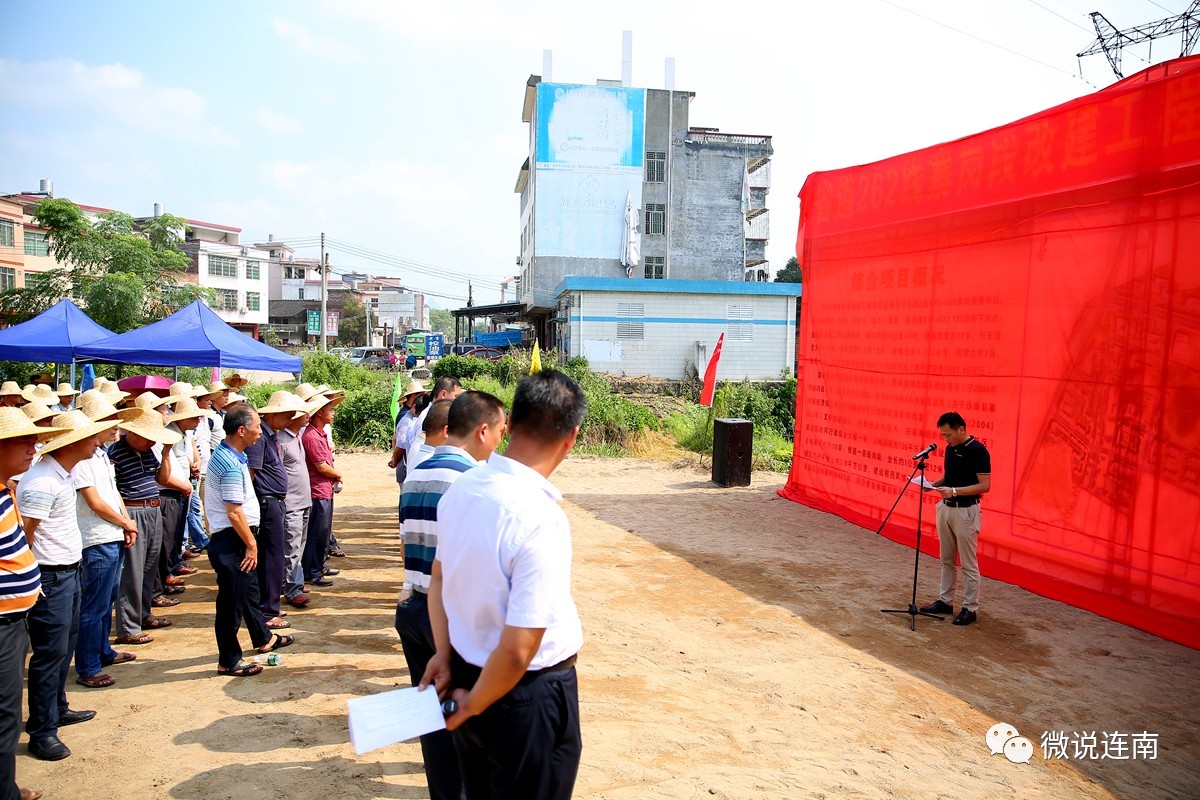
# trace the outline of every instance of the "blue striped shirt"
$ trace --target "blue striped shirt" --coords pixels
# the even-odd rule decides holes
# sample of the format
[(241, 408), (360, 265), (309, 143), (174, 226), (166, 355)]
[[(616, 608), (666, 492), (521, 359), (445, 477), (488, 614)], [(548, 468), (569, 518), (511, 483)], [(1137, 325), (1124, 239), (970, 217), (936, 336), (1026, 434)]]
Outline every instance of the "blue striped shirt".
[(223, 440), (210, 457), (208, 474), (206, 479), (204, 503), (205, 513), (208, 520), (210, 531), (219, 531), (231, 527), (225, 503), (241, 505), (248, 525), (257, 526), (260, 520), (260, 507), (252, 486), (246, 455), (235, 450)]
[(414, 589), (423, 593), (428, 592), (433, 562), (436, 557), (437, 539), (437, 506), (443, 495), (462, 474), (479, 464), (466, 451), (456, 447), (444, 445), (435, 448), (434, 454), (422, 462), (408, 474), (403, 484), (399, 511), (402, 541), (404, 549), (405, 579), (413, 584)]
[(109, 458), (115, 470), (117, 487), (120, 494), (125, 500), (158, 500), (160, 487), (155, 478), (160, 462), (151, 448), (144, 452), (137, 451), (129, 445), (126, 439), (123, 437), (109, 448)]

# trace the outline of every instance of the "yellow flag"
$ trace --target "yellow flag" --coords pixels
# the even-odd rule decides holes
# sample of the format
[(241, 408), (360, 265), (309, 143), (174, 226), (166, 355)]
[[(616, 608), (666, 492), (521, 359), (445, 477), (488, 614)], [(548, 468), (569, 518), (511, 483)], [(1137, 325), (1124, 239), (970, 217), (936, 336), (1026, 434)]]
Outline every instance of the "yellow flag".
[(529, 375), (532, 375), (540, 372), (541, 370), (539, 345), (537, 340), (535, 339), (532, 352)]

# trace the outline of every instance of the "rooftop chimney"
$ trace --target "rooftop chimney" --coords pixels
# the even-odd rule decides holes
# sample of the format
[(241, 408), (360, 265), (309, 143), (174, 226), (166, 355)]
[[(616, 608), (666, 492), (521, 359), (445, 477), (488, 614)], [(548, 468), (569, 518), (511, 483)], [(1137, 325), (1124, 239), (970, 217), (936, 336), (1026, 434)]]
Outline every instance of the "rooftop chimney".
[(632, 31), (627, 30), (623, 31), (622, 42), (622, 85), (626, 87), (632, 87), (632, 59), (633, 37)]

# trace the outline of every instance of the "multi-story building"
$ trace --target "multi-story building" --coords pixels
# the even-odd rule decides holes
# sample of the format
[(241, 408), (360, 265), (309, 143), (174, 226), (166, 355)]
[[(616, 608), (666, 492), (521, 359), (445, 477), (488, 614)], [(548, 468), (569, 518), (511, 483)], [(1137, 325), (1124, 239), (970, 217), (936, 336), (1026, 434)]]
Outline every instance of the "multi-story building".
[(737, 135), (689, 125), (694, 92), (635, 88), (618, 81), (598, 81), (596, 86), (550, 83), (535, 75), (527, 80), (522, 118), (529, 126), (529, 154), (519, 172), (515, 190), (520, 196), (521, 230), (517, 297), (545, 343), (561, 343), (563, 319), (555, 316), (558, 286), (568, 277), (617, 278), (630, 280), (753, 281), (766, 280), (765, 249), (770, 226), (765, 200), (770, 186), (771, 136)]
[[(188, 219), (183, 248), (190, 260), (184, 279), (213, 290), (215, 297), (211, 304), (213, 311), (227, 323), (255, 338), (259, 337), (260, 327), (268, 323), (268, 279), (269, 251), (239, 243), (240, 228)], [(162, 205), (155, 204), (155, 216), (162, 214)]]
[(23, 285), (25, 267), (23, 221), (23, 211), (21, 205), (8, 199), (0, 198), (0, 291), (5, 291)]

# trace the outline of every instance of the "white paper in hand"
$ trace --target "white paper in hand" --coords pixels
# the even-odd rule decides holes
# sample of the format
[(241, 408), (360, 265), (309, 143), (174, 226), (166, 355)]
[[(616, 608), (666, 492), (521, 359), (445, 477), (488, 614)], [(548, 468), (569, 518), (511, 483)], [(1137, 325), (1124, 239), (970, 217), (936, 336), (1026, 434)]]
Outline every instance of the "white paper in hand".
[(445, 728), (445, 722), (436, 690), (431, 686), (422, 692), (415, 687), (385, 692), (380, 694), (355, 698), (348, 701), (350, 738), (357, 754), (362, 754), (381, 747), (410, 739)]
[(916, 477), (910, 479), (910, 483), (916, 484), (927, 490), (932, 490), (937, 488), (934, 484), (922, 476), (918, 478)]

